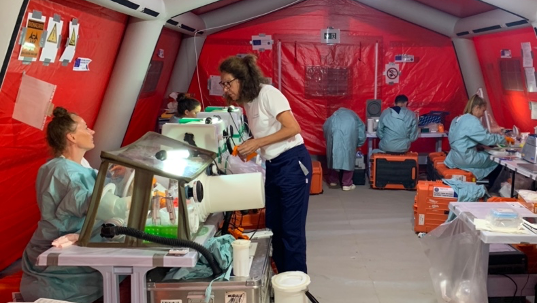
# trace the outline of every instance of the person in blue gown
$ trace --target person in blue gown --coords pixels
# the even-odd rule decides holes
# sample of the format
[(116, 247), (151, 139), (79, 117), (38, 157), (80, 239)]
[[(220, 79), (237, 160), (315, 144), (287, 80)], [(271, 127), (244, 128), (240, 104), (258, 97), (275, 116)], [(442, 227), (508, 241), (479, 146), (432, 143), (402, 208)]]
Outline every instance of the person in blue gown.
[(177, 102), (177, 112), (170, 118), (169, 123), (179, 123), (180, 118), (196, 118), (198, 113), (201, 111), (201, 103), (197, 100), (193, 98), (188, 94), (182, 93), (178, 95)]
[(411, 143), (415, 141), (418, 137), (418, 121), (415, 113), (407, 109), (408, 99), (405, 95), (398, 95), (395, 99), (395, 106), (388, 108), (381, 113), (376, 134), (380, 140), (379, 147), (381, 150), (387, 153), (392, 153), (401, 154), (409, 151)]
[(342, 176), (341, 181), (342, 189), (346, 191), (354, 189), (353, 177), (355, 162), (356, 149), (364, 144), (366, 139), (365, 130), (365, 125), (354, 111), (344, 108), (338, 108), (325, 122), (323, 126), (323, 131), (326, 142), (327, 153), (328, 179), (330, 186), (336, 186), (339, 179), (339, 175), (338, 170), (342, 172)]
[[(464, 110), (463, 115), (456, 117), (451, 123), (448, 136), (451, 149), (444, 162), (447, 167), (465, 170), (470, 172), (479, 180), (489, 178), (489, 185), (493, 185), (496, 178), (502, 169), (497, 163), (490, 159), (490, 155), (486, 151), (480, 150), (480, 146), (493, 146), (499, 144), (507, 144), (504, 135), (491, 133), (484, 128), (480, 120), (484, 115), (487, 105), (486, 101), (477, 95), (473, 95), (469, 100)], [(499, 129), (494, 131), (500, 131)]]
[(89, 267), (41, 266), (36, 265), (37, 258), (42, 253), (52, 247), (52, 242), (59, 237), (80, 232), (84, 222), (95, 184), (96, 172), (83, 157), (85, 152), (94, 148), (93, 136), (95, 132), (89, 128), (81, 117), (58, 106), (54, 111), (54, 117), (47, 127), (47, 141), (54, 154), (54, 158), (41, 166), (38, 172), (36, 183), (37, 202), (41, 215), (36, 229), (22, 256), (22, 265), (23, 275), (21, 280), (20, 291), (25, 301), (32, 302), (40, 298), (46, 298), (83, 303), (92, 302), (102, 296), (102, 275), (97, 271)]

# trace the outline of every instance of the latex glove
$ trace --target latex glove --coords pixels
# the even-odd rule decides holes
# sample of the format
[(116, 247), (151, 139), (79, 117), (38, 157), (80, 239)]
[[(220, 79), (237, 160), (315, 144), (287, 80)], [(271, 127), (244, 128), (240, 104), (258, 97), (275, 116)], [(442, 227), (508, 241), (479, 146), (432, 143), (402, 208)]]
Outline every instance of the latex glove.
[(54, 247), (61, 248), (65, 248), (70, 246), (74, 244), (78, 241), (79, 237), (79, 234), (67, 234), (56, 239), (52, 242), (52, 246)]

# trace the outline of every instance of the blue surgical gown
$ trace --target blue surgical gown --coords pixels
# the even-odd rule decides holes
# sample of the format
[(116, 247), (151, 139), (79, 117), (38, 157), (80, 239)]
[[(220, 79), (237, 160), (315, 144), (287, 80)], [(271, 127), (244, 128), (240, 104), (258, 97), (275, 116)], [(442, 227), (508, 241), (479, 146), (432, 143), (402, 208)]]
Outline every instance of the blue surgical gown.
[(43, 266), (36, 266), (37, 257), (51, 247), (51, 242), (61, 236), (73, 233), (79, 233), (83, 225), (94, 188), (96, 176), (95, 171), (65, 158), (55, 158), (42, 165), (38, 172), (36, 183), (37, 202), (41, 215), (37, 228), (25, 250), (22, 257), (23, 276), (21, 282), (20, 291), (25, 301), (34, 301), (40, 298), (50, 298), (81, 303), (92, 302), (102, 296), (102, 275), (97, 271), (89, 267)]
[(465, 114), (454, 119), (451, 124), (448, 136), (451, 149), (443, 164), (450, 168), (457, 168), (471, 172), (475, 176), (478, 181), (486, 177), (496, 168), (498, 164), (490, 159), (490, 155), (484, 151), (477, 151), (477, 144), (490, 146), (498, 144), (505, 144), (505, 139), (502, 135), (489, 133), (482, 125), (478, 118), (470, 114)]
[(414, 112), (411, 111), (404, 107), (401, 107), (399, 113), (393, 108), (389, 108), (383, 111), (380, 117), (377, 130), (377, 135), (380, 140), (379, 147), (383, 152), (403, 153), (407, 152), (410, 148), (411, 143), (417, 139), (418, 135), (417, 118)]
[(362, 146), (366, 140), (365, 129), (365, 125), (354, 111), (344, 108), (340, 108), (331, 116), (326, 120), (323, 126), (323, 130), (327, 148), (327, 164), (328, 168), (345, 170), (350, 171), (354, 171), (356, 148)]

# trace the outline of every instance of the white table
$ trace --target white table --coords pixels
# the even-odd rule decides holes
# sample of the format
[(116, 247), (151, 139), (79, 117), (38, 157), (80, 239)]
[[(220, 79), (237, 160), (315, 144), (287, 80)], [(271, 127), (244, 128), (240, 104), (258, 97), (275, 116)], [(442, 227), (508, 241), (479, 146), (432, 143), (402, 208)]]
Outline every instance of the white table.
[[(442, 151), (442, 138), (447, 137), (447, 133), (446, 132), (438, 133), (440, 132), (425, 133), (421, 133), (421, 131), (418, 135), (418, 139), (423, 138), (436, 138), (436, 151)], [(368, 147), (368, 156), (370, 157), (373, 147), (373, 139), (378, 138), (376, 132), (371, 133), (366, 131), (366, 135)]]
[[(485, 245), (498, 244), (537, 244), (537, 234), (527, 230), (521, 234), (513, 234), (476, 230), (472, 220), (476, 219), (485, 219), (490, 210), (494, 208), (508, 208), (513, 209), (523, 217), (537, 217), (537, 213), (536, 215), (517, 202), (486, 203), (484, 202), (450, 202), (449, 209), (453, 211), (457, 216), (458, 220), (462, 220), (469, 229), (474, 232)], [(486, 286), (489, 297), (512, 296), (514, 291), (514, 284), (502, 275), (489, 275)], [(533, 287), (537, 282), (537, 275), (533, 274), (511, 274), (507, 276), (512, 278), (518, 286), (517, 295), (522, 296), (533, 296), (535, 292)], [(488, 254), (483, 257), (487, 260), (484, 264), (488, 264)], [(487, 267), (483, 270), (487, 273)], [(522, 289), (525, 284), (524, 293)], [(486, 251), (489, 251), (488, 246)]]
[(491, 154), (490, 158), (497, 163), (511, 170), (512, 176), (511, 197), (514, 197), (515, 193), (514, 194), (515, 186), (515, 178), (517, 173), (518, 173), (533, 180), (537, 180), (537, 174), (524, 168), (519, 166), (519, 164), (530, 164), (530, 163), (518, 157), (511, 156), (507, 157), (503, 157), (492, 155)]
[[(193, 250), (183, 256), (177, 256), (167, 255), (170, 247), (140, 248), (97, 248), (73, 246), (64, 249), (52, 248), (39, 255), (36, 265), (43, 266), (89, 266), (99, 271), (103, 276), (103, 295), (104, 303), (119, 303), (119, 276), (126, 275), (131, 275), (131, 303), (147, 303), (147, 296), (146, 273), (150, 270), (157, 267), (194, 267), (198, 259), (198, 253)], [(203, 227), (208, 229), (204, 235), (197, 237), (194, 241), (202, 245), (216, 233), (218, 223), (222, 220), (222, 213), (211, 215)]]

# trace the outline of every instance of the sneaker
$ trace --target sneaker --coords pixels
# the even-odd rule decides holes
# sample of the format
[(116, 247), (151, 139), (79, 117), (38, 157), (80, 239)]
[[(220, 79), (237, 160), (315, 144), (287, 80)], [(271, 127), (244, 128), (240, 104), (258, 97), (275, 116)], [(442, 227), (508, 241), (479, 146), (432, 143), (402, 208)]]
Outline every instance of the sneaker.
[(337, 187), (337, 183), (329, 183), (329, 186), (332, 187)]
[(342, 187), (343, 191), (348, 191), (353, 190), (355, 189), (355, 185), (353, 184), (350, 186), (344, 186)]

